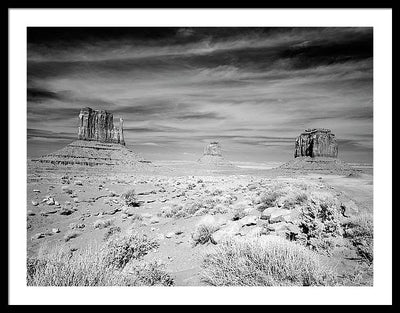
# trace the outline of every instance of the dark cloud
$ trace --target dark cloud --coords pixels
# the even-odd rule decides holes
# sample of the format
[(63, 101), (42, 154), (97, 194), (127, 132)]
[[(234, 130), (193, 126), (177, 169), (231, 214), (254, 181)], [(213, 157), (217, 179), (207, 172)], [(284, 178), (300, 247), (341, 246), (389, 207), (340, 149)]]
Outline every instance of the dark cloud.
[(35, 102), (42, 101), (47, 99), (51, 99), (58, 100), (60, 99), (59, 95), (55, 92), (52, 92), (47, 90), (36, 88), (27, 88), (27, 100), (30, 101)]

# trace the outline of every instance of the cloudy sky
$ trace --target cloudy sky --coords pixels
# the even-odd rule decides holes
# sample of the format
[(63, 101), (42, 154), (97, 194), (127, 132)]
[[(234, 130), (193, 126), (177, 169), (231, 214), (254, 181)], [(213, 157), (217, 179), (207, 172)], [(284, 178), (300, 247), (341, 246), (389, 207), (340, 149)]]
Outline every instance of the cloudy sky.
[(94, 109), (104, 109), (113, 112), (115, 118), (124, 117), (126, 144), (149, 159), (195, 160), (201, 156), (205, 143), (216, 139), (222, 144), (224, 155), (232, 161), (264, 162), (290, 160), (293, 156), (295, 137), (306, 128), (315, 127), (329, 128), (336, 135), (339, 145), (339, 157), (349, 162), (372, 162), (373, 132), (373, 28), (28, 28), (28, 58), (27, 62), (28, 80), (27, 100), (28, 120), (28, 157), (37, 156), (54, 151), (75, 140), (77, 136), (78, 116), (80, 108), (88, 106)]

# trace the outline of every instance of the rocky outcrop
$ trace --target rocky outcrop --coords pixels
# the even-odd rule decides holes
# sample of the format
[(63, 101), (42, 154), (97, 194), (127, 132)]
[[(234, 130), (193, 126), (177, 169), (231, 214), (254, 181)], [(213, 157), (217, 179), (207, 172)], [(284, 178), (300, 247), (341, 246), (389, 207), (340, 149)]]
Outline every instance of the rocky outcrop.
[(313, 158), (318, 157), (327, 157), (336, 158), (338, 154), (338, 145), (336, 141), (335, 135), (328, 129), (315, 128), (313, 129), (308, 129), (296, 138), (295, 144), (295, 148), (294, 157), (309, 157)]
[(119, 127), (114, 126), (113, 119), (113, 114), (107, 111), (101, 110), (102, 111), (94, 110), (88, 107), (87, 107), (81, 109), (79, 116), (78, 139), (81, 140), (90, 140), (108, 143), (116, 143), (120, 144), (125, 145), (124, 137), (123, 132), (123, 121), (120, 117), (120, 123)]
[(212, 142), (211, 142), (204, 148), (204, 152), (202, 157), (197, 162), (203, 165), (204, 165), (220, 167), (233, 167), (235, 166), (223, 158), (221, 146), (218, 142), (214, 141)]

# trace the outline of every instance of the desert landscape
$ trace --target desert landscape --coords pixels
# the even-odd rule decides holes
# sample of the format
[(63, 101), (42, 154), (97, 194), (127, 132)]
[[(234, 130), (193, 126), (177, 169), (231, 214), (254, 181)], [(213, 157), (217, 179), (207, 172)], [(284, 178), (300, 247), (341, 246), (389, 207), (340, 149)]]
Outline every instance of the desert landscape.
[(26, 281), (28, 286), (374, 286), (373, 225), (373, 161), (372, 28), (364, 27), (286, 27), (154, 27), (87, 27), (28, 27), (27, 154), (27, 194), (26, 221), (27, 266)]
[(114, 142), (102, 122), (102, 112), (82, 108), (79, 119), (87, 118), (79, 129), (79, 135), (84, 127), (87, 133), (59, 151), (29, 161), (27, 189), (29, 202), (27, 209), (28, 285), (161, 285), (166, 286), (215, 285), (267, 285), (371, 285), (373, 280), (372, 168), (351, 166), (337, 159), (337, 143), (330, 131), (317, 129), (304, 132), (294, 142), (296, 158), (278, 167), (264, 170), (238, 167), (223, 158), (220, 143), (212, 142), (206, 146), (200, 160), (179, 164), (165, 162), (161, 165), (144, 159), (119, 142)]

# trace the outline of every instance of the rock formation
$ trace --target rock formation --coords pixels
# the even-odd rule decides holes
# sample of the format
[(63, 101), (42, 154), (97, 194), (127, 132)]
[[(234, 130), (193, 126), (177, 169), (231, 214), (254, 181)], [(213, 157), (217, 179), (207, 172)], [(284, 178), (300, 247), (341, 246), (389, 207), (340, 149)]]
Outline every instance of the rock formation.
[(207, 145), (204, 149), (204, 155), (217, 156), (222, 156), (222, 150), (220, 144), (217, 142), (211, 142), (211, 143)]
[(312, 129), (307, 129), (296, 138), (295, 143), (294, 159), (280, 166), (281, 169), (286, 169), (298, 171), (309, 171), (326, 172), (340, 174), (355, 171), (348, 164), (337, 158), (338, 154), (338, 145), (335, 136), (329, 129), (314, 128)]
[(127, 166), (131, 168), (142, 168), (152, 166), (149, 161), (147, 161), (126, 147), (124, 142), (122, 119), (120, 119), (120, 126), (116, 128), (113, 124), (113, 117), (112, 113), (105, 111), (99, 111), (88, 108), (82, 108), (79, 115), (78, 139), (65, 147), (57, 151), (33, 160), (34, 162), (58, 165), (103, 166), (114, 166), (118, 165)]
[(214, 141), (212, 142), (211, 142), (204, 148), (204, 152), (202, 157), (197, 162), (203, 165), (215, 166), (222, 167), (220, 166), (229, 167), (233, 167), (235, 166), (228, 161), (227, 160), (226, 161), (222, 155), (222, 151), (221, 146), (218, 142)]
[(94, 110), (88, 107), (81, 109), (79, 117), (78, 139), (83, 140), (92, 140), (102, 142), (117, 143), (125, 145), (123, 131), (123, 121), (120, 117), (120, 123), (119, 127), (114, 126), (113, 121), (113, 114), (109, 112), (102, 110), (103, 111)]
[(295, 148), (294, 157), (313, 157), (311, 158), (320, 157), (331, 157), (336, 158), (338, 154), (338, 145), (336, 141), (335, 135), (331, 133), (331, 131), (327, 129), (315, 128), (317, 129), (308, 129), (299, 136), (297, 138), (295, 142)]

